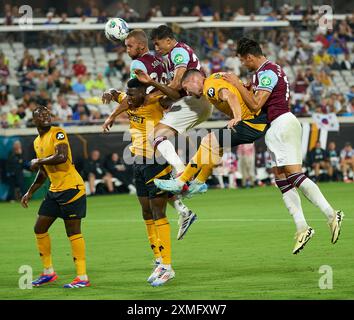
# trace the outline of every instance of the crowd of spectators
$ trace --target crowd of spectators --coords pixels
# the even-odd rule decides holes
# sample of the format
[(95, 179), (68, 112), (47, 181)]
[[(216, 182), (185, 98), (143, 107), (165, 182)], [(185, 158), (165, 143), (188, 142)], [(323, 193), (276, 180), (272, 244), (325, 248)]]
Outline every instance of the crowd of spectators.
[[(303, 14), (303, 20), (291, 22), (291, 26), (287, 28), (200, 29), (198, 39), (191, 40), (191, 44), (199, 54), (204, 68), (208, 74), (221, 71), (233, 71), (247, 81), (248, 75), (236, 55), (236, 40), (242, 34), (251, 35), (259, 40), (267, 57), (281, 65), (288, 75), (291, 91), (291, 109), (298, 116), (311, 116), (314, 112), (325, 113), (335, 113), (340, 116), (354, 115), (353, 38), (354, 15), (348, 16), (346, 20), (333, 21), (333, 30), (323, 31), (316, 26), (310, 15), (315, 13), (310, 7), (303, 10), (297, 6), (291, 8), (285, 5), (277, 10), (272, 9), (266, 0), (257, 13), (266, 16), (268, 21), (284, 19), (286, 15)], [(96, 123), (101, 121), (111, 110), (99, 106), (99, 98), (102, 91), (110, 87), (109, 78), (118, 77), (124, 83), (129, 77), (129, 60), (122, 46), (115, 46), (116, 59), (107, 61), (107, 65), (93, 73), (89, 72), (86, 63), (78, 53), (74, 61), (69, 59), (63, 46), (44, 47), (39, 57), (35, 57), (25, 50), (22, 58), (15, 67), (15, 74), (11, 74), (9, 65), (15, 63), (0, 51), (0, 124), (1, 128), (31, 126), (31, 112), (37, 103), (46, 104), (52, 111), (55, 121), (62, 122), (73, 120), (79, 124)], [(205, 7), (179, 8), (172, 6), (169, 12), (163, 12), (159, 6), (153, 7), (147, 17), (142, 18), (128, 3), (119, 2), (113, 9), (117, 11), (117, 15), (129, 21), (146, 20), (154, 16), (187, 15), (202, 17), (213, 15), (213, 20), (236, 20), (248, 14), (243, 8), (232, 10), (226, 6), (221, 14)], [(98, 9), (93, 0), (88, 8), (77, 7), (71, 16), (82, 18), (97, 17), (97, 22), (106, 22), (108, 12)], [(14, 17), (19, 9), (15, 6), (5, 5), (4, 10), (8, 25), (12, 23), (10, 17)], [(11, 94), (11, 87), (7, 81), (9, 77), (17, 77), (20, 90), (15, 94)], [(49, 24), (58, 15), (52, 7), (47, 15)], [(67, 32), (69, 43), (81, 43), (79, 39)], [(102, 39), (88, 37), (81, 32), (80, 37), (92, 39), (97, 45)], [(223, 115), (217, 112), (213, 115), (213, 119), (222, 119)], [(61, 14), (62, 24), (67, 20), (68, 14)], [(55, 32), (48, 32), (43, 36), (47, 37), (52, 33), (54, 37), (58, 37)], [(41, 11), (34, 10), (35, 16), (41, 16)], [(64, 49), (60, 54), (58, 48)], [(184, 37), (183, 33), (178, 36)]]

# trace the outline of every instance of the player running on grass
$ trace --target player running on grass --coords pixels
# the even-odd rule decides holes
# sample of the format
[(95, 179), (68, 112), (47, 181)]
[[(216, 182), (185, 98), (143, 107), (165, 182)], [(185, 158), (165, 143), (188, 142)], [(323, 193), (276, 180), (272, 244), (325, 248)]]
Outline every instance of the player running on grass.
[(51, 252), (51, 242), (48, 230), (57, 218), (63, 218), (67, 235), (71, 244), (73, 258), (76, 268), (77, 276), (71, 283), (64, 285), (64, 288), (79, 288), (91, 286), (86, 273), (85, 242), (81, 230), (81, 219), (86, 216), (86, 201), (85, 186), (82, 178), (76, 170), (73, 164), (71, 151), (66, 132), (61, 128), (52, 126), (50, 112), (45, 106), (38, 106), (33, 112), (33, 120), (39, 134), (33, 143), (37, 158), (32, 160), (30, 164), (31, 170), (38, 170), (35, 180), (21, 200), (22, 207), (27, 208), (32, 195), (43, 185), (48, 176), (51, 183), (49, 190), (38, 211), (38, 217), (34, 229), (38, 248), (43, 265), (43, 272), (40, 277), (32, 282), (32, 286), (40, 286), (55, 281), (58, 277), (53, 267)]
[[(126, 50), (128, 54), (133, 60), (130, 67), (131, 78), (135, 78), (135, 70), (142, 70), (158, 83), (166, 84), (168, 80), (168, 72), (162, 59), (154, 55), (149, 52), (147, 36), (143, 30), (139, 29), (135, 29), (130, 32), (125, 40)], [(169, 204), (175, 208), (179, 214), (179, 229), (177, 239), (182, 240), (187, 230), (185, 220), (190, 222), (192, 218), (197, 216), (176, 196), (174, 196), (169, 199)], [(108, 132), (110, 128), (113, 124), (117, 116), (128, 108), (127, 101), (122, 100), (122, 101), (107, 119), (103, 125), (104, 132)], [(104, 103), (108, 103), (113, 100), (118, 102), (119, 92), (113, 88), (104, 93), (102, 99)], [(147, 88), (146, 92), (149, 93), (156, 89), (152, 86)]]
[(238, 89), (248, 108), (254, 112), (266, 111), (270, 127), (265, 136), (265, 142), (270, 152), (273, 163), (273, 169), (276, 179), (276, 183), (282, 194), (283, 200), (296, 225), (296, 242), (292, 253), (297, 254), (313, 236), (314, 230), (307, 224), (303, 212), (300, 197), (295, 187), (299, 188), (308, 200), (321, 209), (326, 217), (331, 231), (331, 241), (334, 245), (338, 239), (341, 229), (341, 224), (344, 216), (343, 212), (334, 210), (323, 195), (316, 184), (302, 173), (301, 125), (289, 108), (290, 89), (286, 75), (280, 66), (268, 60), (264, 55), (260, 46), (257, 42), (247, 38), (242, 38), (238, 43), (237, 52), (243, 65), (253, 72), (252, 83), (255, 95), (251, 94), (240, 82), (239, 78), (233, 74), (225, 74), (223, 77)]

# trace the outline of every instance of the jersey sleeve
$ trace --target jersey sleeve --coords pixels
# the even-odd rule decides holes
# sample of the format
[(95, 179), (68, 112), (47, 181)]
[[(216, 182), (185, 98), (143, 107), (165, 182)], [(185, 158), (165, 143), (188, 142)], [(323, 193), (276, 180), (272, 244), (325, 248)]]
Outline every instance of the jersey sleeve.
[(183, 67), (187, 67), (188, 63), (189, 63), (190, 59), (188, 51), (183, 48), (179, 47), (175, 48), (174, 48), (171, 53), (171, 57), (172, 63), (173, 63), (175, 68)]
[(270, 70), (265, 70), (264, 72), (260, 72), (258, 75), (258, 83), (259, 83), (256, 89), (257, 90), (263, 90), (267, 91), (272, 92), (278, 81), (278, 77), (274, 71)]
[(120, 105), (126, 96), (127, 96), (125, 92), (123, 92), (119, 94), (118, 98), (118, 102)]
[(52, 140), (53, 138), (53, 143), (54, 147), (55, 147), (60, 144), (68, 144), (69, 146), (69, 143), (66, 132), (63, 129), (59, 128), (53, 133)]
[(133, 60), (130, 66), (130, 78), (136, 78), (136, 76), (134, 72), (137, 69), (142, 70), (147, 73), (148, 72), (146, 66), (141, 61), (137, 60)]

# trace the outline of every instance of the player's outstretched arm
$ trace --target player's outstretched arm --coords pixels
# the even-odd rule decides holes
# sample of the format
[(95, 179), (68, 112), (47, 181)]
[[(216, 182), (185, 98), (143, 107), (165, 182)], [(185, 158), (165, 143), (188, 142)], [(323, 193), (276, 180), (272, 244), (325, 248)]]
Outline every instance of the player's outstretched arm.
[(102, 126), (103, 130), (104, 133), (108, 133), (110, 129), (113, 125), (115, 121), (115, 120), (119, 115), (127, 110), (128, 110), (129, 107), (127, 102), (127, 98), (124, 98), (121, 102), (113, 111), (107, 118)]
[(159, 90), (166, 95), (175, 101), (181, 98), (181, 96), (179, 92), (180, 88), (174, 88), (174, 87), (170, 85), (168, 86), (160, 83), (152, 79), (147, 73), (142, 70), (138, 69), (137, 69), (133, 71), (136, 75), (137, 79), (141, 82), (146, 84), (147, 85), (152, 86)]
[(235, 74), (231, 73), (226, 73), (224, 74), (223, 75), (223, 79), (230, 83), (235, 87), (237, 88), (241, 95), (248, 108), (253, 112), (258, 112), (264, 105), (271, 94), (272, 93), (264, 90), (261, 90), (257, 91), (255, 95), (254, 95), (249, 91), (245, 88), (240, 80)]
[(28, 206), (28, 203), (31, 199), (33, 194), (42, 186), (45, 181), (47, 177), (47, 176), (43, 168), (41, 166), (38, 171), (35, 179), (33, 183), (28, 190), (21, 200), (21, 205), (25, 208), (29, 207)]

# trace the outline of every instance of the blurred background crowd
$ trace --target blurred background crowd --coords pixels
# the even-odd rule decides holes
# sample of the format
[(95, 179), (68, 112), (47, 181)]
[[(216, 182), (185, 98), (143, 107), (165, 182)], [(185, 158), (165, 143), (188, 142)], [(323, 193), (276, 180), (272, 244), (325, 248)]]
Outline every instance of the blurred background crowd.
[[(235, 10), (225, 7), (222, 13), (213, 11), (210, 7), (196, 6), (179, 8), (172, 6), (169, 12), (164, 12), (156, 5), (143, 17), (127, 3), (119, 2), (115, 4), (116, 15), (130, 22), (141, 21), (148, 21), (154, 17), (173, 16), (195, 16), (202, 21), (206, 17), (212, 17), (212, 21), (227, 20), (241, 21), (247, 16), (252, 21), (257, 13), (264, 16), (265, 21), (284, 20), (293, 15), (301, 15), (301, 20), (290, 20), (290, 27), (272, 28), (268, 27), (222, 28), (212, 28), (198, 29), (192, 32), (175, 27), (177, 37), (190, 44), (200, 56), (204, 68), (208, 74), (221, 71), (233, 71), (246, 81), (248, 75), (241, 65), (235, 51), (237, 40), (241, 35), (250, 36), (260, 41), (267, 57), (281, 65), (287, 74), (291, 85), (291, 109), (298, 116), (311, 116), (314, 112), (323, 113), (335, 113), (339, 116), (350, 116), (354, 114), (354, 79), (353, 38), (354, 14), (348, 15), (345, 20), (333, 20), (333, 29), (325, 32), (318, 28), (316, 12), (312, 7), (303, 8), (299, 6), (291, 7), (286, 4), (276, 10), (271, 7), (268, 1), (264, 1), (258, 12), (245, 12), (244, 7)], [(127, 55), (122, 44), (114, 45), (106, 40), (103, 31), (49, 31), (22, 33), (0, 33), (2, 40), (0, 46), (0, 127), (5, 128), (31, 126), (31, 113), (36, 103), (45, 104), (51, 109), (56, 121), (79, 125), (99, 123), (111, 112), (113, 106), (102, 105), (100, 98), (102, 91), (111, 87), (123, 89), (129, 74), (130, 59)], [(59, 13), (53, 8), (46, 12), (39, 8), (34, 8), (34, 17), (45, 17), (45, 24), (68, 23), (68, 16), (80, 18), (78, 23), (84, 23), (85, 19), (94, 18), (93, 23), (103, 23), (107, 21), (107, 11), (97, 7), (93, 0), (90, 7), (77, 7), (74, 12)], [(18, 7), (5, 4), (3, 11), (5, 18), (5, 24), (11, 25), (18, 14)], [(211, 119), (222, 119), (223, 115), (216, 112)]]

